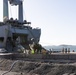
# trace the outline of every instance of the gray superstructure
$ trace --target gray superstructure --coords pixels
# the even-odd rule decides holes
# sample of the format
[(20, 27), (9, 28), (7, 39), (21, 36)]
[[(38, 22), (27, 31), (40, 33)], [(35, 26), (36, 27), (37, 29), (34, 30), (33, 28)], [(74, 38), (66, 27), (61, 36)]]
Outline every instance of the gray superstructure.
[[(40, 39), (41, 31), (41, 29), (39, 28), (33, 28), (30, 26), (31, 22), (27, 22), (26, 20), (23, 20), (23, 1), (22, 0), (3, 0), (3, 22), (0, 22), (0, 48), (4, 48), (9, 52), (13, 51), (15, 47), (16, 50), (16, 46), (19, 44), (23, 46), (27, 49), (30, 43), (31, 45), (33, 42), (38, 43)], [(19, 16), (18, 17), (18, 21), (16, 18), (15, 20), (12, 18), (9, 19), (8, 3), (8, 2), (9, 1), (9, 4), (13, 5), (14, 7), (14, 5), (17, 6), (18, 6), (18, 9), (19, 13), (18, 11)]]

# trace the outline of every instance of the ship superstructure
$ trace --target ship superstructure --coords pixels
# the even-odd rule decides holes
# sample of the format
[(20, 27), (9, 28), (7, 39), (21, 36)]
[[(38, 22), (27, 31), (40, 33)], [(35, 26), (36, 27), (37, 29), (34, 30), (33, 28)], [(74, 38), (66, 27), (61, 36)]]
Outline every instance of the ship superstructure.
[[(5, 49), (9, 52), (13, 52), (16, 48), (18, 44), (19, 46), (19, 44), (25, 47), (25, 49), (28, 49), (29, 44), (32, 44), (33, 42), (38, 43), (40, 39), (41, 31), (41, 29), (39, 28), (33, 28), (30, 26), (31, 22), (27, 22), (26, 20), (23, 20), (23, 1), (21, 0), (3, 0), (3, 22), (0, 22), (0, 48), (4, 48)], [(15, 20), (12, 18), (9, 19), (9, 18), (8, 4), (9, 4), (11, 4), (13, 6), (18, 6), (18, 19), (15, 19)]]

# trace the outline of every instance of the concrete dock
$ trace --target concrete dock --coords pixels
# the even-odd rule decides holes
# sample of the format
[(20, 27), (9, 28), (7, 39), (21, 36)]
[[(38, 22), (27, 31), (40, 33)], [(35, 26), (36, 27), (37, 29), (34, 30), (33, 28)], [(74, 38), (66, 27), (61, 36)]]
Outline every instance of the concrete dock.
[(76, 53), (58, 53), (44, 54), (32, 54), (18, 53), (0, 53), (0, 58), (11, 59), (24, 59), (22, 58), (26, 59), (30, 59), (28, 60), (33, 59), (35, 60), (36, 58), (37, 60), (39, 59), (42, 60), (42, 59), (46, 60), (44, 59), (49, 60), (76, 60)]

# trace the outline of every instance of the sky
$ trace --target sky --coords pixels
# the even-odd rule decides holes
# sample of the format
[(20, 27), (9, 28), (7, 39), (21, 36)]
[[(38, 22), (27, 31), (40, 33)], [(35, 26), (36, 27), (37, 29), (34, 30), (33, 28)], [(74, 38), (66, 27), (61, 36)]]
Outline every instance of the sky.
[[(72, 45), (76, 45), (76, 0), (24, 0), (24, 6), (23, 4), (24, 8), (23, 12), (24, 16), (24, 19), (28, 20), (26, 21), (31, 21), (31, 26), (35, 28), (37, 27), (41, 28), (41, 33), (40, 42), (38, 42), (44, 46), (45, 45), (56, 45), (65, 44)], [(17, 7), (15, 8), (16, 7), (11, 7), (9, 4), (9, 12), (10, 16), (9, 14), (10, 18), (11, 16), (15, 18), (17, 17)], [(3, 6), (2, 3), (3, 5), (2, 1), (4, 0), (1, 0), (0, 3), (0, 21), (4, 20), (3, 19)]]

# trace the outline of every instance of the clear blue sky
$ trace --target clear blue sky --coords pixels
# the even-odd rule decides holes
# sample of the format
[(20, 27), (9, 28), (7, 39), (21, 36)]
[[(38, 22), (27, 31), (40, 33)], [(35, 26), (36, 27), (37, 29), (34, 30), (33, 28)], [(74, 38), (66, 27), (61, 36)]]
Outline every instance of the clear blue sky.
[[(43, 45), (54, 45), (67, 44), (76, 45), (76, 0), (24, 0), (24, 18), (27, 19), (27, 20), (32, 22), (32, 25), (30, 26), (37, 27), (41, 28), (42, 32), (40, 40), (40, 43)], [(17, 15), (17, 8), (15, 9), (11, 7), (8, 9), (11, 9), (9, 10), (13, 12), (10, 12), (10, 16), (14, 16), (14, 19)], [(2, 1), (0, 1), (0, 20), (2, 20), (2, 10), (1, 12), (2, 8)]]

